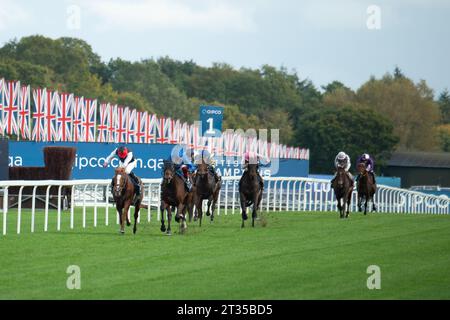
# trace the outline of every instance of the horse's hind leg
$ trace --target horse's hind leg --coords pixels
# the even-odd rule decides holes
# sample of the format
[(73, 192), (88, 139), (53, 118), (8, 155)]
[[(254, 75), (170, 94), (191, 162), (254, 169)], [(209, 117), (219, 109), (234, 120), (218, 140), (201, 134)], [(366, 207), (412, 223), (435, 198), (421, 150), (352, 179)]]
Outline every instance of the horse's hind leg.
[(377, 211), (377, 209), (374, 199), (373, 195), (372, 198), (372, 211), (375, 212)]
[(246, 212), (246, 199), (244, 194), (242, 192), (240, 195), (241, 203), (242, 217), (242, 221), (241, 228), (244, 228), (244, 221), (248, 219), (248, 216)]

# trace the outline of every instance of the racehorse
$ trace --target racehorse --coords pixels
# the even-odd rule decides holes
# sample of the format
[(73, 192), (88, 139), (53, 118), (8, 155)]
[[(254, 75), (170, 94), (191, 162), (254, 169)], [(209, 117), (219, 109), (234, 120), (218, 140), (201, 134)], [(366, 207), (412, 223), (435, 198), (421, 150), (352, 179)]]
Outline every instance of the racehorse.
[(144, 191), (144, 187), (141, 180), (139, 178), (139, 184), (140, 182), (142, 192), (139, 196), (135, 196), (135, 190), (134, 185), (129, 176), (126, 172), (124, 168), (117, 168), (115, 171), (115, 175), (113, 179), (113, 183), (112, 192), (117, 211), (119, 215), (120, 221), (120, 233), (123, 234), (125, 233), (125, 220), (128, 226), (132, 225), (131, 224), (128, 217), (128, 212), (131, 205), (134, 205), (135, 208), (134, 213), (134, 222), (133, 233), (135, 234), (137, 230), (137, 222), (139, 215), (139, 211), (141, 207), (145, 207), (141, 204)]
[(338, 167), (337, 174), (333, 182), (332, 187), (336, 196), (337, 204), (340, 214), (340, 218), (348, 218), (349, 214), (350, 207), (353, 188), (353, 182), (348, 175), (344, 168)]
[(374, 200), (374, 195), (376, 192), (376, 184), (374, 184), (373, 178), (371, 174), (367, 171), (364, 163), (358, 163), (357, 169), (360, 175), (358, 182), (357, 190), (358, 194), (358, 206), (359, 212), (362, 212), (362, 203), (363, 197), (365, 201), (364, 204), (364, 215), (368, 214), (367, 213), (367, 208), (368, 202), (372, 201), (372, 210), (376, 212), (376, 206)]
[[(180, 231), (182, 233), (187, 229), (185, 213), (186, 213), (186, 208), (191, 216), (191, 207), (189, 201), (189, 192), (186, 191), (184, 181), (176, 172), (174, 164), (169, 161), (164, 161), (163, 178), (161, 185), (161, 203), (160, 207), (161, 213), (161, 226), (160, 230), (167, 233), (167, 235), (171, 235), (171, 228), (172, 210), (177, 209), (175, 220), (178, 224), (181, 220)], [(167, 230), (165, 225), (164, 214), (165, 210), (167, 210), (167, 217), (168, 225)]]
[(198, 214), (198, 218), (200, 219), (199, 226), (201, 226), (203, 213), (203, 205), (202, 207), (203, 200), (208, 199), (206, 216), (211, 216), (211, 223), (214, 219), (214, 213), (221, 187), (221, 178), (217, 183), (207, 164), (203, 161), (199, 164), (198, 164), (194, 182), (195, 187), (194, 196), (194, 203), (196, 207)]
[(261, 179), (258, 173), (258, 164), (254, 163), (249, 163), (247, 169), (247, 173), (242, 176), (239, 182), (239, 190), (242, 213), (242, 223), (241, 227), (244, 228), (244, 221), (248, 219), (246, 208), (253, 205), (252, 218), (252, 227), (254, 227), (254, 224), (257, 217), (257, 211), (260, 205), (262, 199), (263, 191), (263, 184)]

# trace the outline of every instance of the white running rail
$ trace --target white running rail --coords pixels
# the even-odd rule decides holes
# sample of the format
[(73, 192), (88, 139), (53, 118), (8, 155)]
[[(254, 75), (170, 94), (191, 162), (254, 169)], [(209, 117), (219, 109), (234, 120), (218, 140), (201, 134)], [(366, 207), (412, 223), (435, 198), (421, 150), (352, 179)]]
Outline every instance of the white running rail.
[[(0, 181), (0, 195), (3, 199), (2, 210), (2, 230), (3, 236), (7, 234), (9, 202), (10, 197), (9, 190), (13, 187), (19, 188), (18, 194), (14, 195), (17, 199), (17, 220), (16, 229), (17, 233), (21, 232), (22, 199), (26, 196), (32, 200), (31, 213), (31, 232), (35, 231), (35, 218), (37, 211), (36, 207), (37, 187), (46, 187), (45, 196), (40, 196), (40, 201), (44, 202), (44, 231), (48, 231), (50, 206), (52, 206), (50, 200), (56, 198), (57, 231), (61, 231), (61, 216), (64, 209), (64, 201), (67, 200), (62, 191), (63, 187), (71, 187), (70, 208), (70, 229), (74, 228), (75, 207), (82, 208), (82, 226), (86, 229), (87, 208), (93, 208), (94, 226), (97, 226), (98, 217), (97, 213), (99, 208), (105, 208), (105, 224), (109, 225), (108, 215), (110, 210), (115, 210), (111, 202), (109, 188), (111, 179), (103, 180), (82, 180), (60, 181), (55, 180), (37, 181)], [(337, 207), (332, 188), (328, 180), (305, 178), (266, 177), (265, 182), (265, 188), (260, 209), (267, 212), (272, 211), (336, 211)], [(378, 212), (395, 213), (450, 214), (450, 199), (444, 196), (438, 196), (397, 188), (380, 185), (376, 193), (375, 202), (377, 206)], [(219, 199), (219, 205), (216, 211), (217, 215), (240, 213), (240, 205), (238, 187), (239, 177), (223, 177), (223, 183)], [(143, 203), (149, 205), (146, 214), (148, 223), (151, 221), (151, 214), (154, 210), (157, 215), (157, 220), (160, 220), (159, 203), (161, 179), (142, 179), (145, 186)], [(353, 192), (351, 211), (357, 211), (356, 191)], [(24, 195), (22, 190), (26, 187), (32, 187), (32, 194)], [(50, 194), (51, 188), (59, 190), (55, 196)], [(118, 215), (116, 215), (116, 223), (118, 223)]]

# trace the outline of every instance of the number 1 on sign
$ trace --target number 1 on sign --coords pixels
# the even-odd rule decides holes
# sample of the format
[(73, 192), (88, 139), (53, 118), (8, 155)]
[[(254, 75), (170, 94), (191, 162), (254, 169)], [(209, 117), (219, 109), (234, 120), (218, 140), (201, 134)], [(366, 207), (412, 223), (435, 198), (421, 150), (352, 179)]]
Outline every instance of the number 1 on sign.
[(209, 128), (206, 132), (206, 134), (214, 134), (215, 132), (213, 126), (213, 118), (208, 118), (207, 123), (208, 121), (209, 127)]

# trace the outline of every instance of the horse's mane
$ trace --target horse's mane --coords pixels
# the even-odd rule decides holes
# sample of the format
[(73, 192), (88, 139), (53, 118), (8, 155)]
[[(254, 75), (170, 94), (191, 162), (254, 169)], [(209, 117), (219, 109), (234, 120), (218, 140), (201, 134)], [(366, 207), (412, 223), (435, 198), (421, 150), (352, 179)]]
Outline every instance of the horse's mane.
[(119, 167), (115, 169), (115, 173), (116, 175), (120, 174), (124, 174), (125, 173), (125, 169), (121, 167)]

